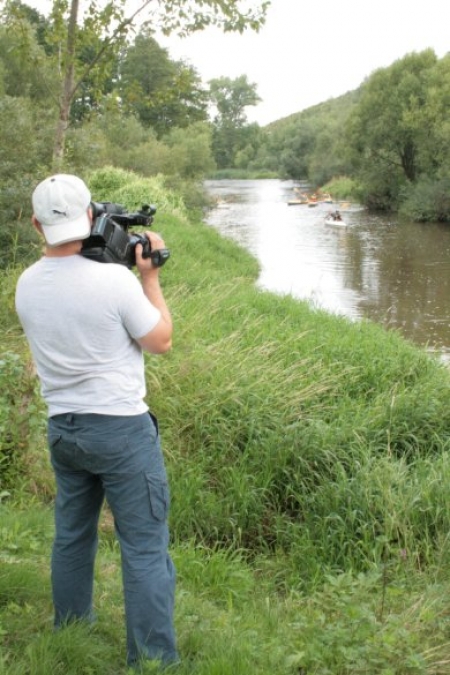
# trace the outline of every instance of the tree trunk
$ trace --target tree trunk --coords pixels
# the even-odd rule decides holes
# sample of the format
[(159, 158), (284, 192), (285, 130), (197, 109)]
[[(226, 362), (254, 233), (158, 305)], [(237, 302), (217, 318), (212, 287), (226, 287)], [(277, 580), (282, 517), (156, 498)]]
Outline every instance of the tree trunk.
[(72, 0), (68, 27), (66, 57), (64, 65), (63, 63), (64, 73), (60, 97), (59, 116), (55, 134), (53, 153), (53, 170), (60, 170), (63, 164), (66, 135), (69, 124), (70, 108), (75, 91), (74, 82), (74, 74), (75, 52), (79, 0)]

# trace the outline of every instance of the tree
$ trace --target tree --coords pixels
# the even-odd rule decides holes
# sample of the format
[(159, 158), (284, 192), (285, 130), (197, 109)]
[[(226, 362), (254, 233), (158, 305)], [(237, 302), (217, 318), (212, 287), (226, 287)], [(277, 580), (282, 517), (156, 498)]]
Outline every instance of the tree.
[(217, 109), (217, 114), (214, 120), (220, 123), (227, 122), (236, 128), (240, 128), (246, 124), (247, 120), (245, 109), (250, 106), (255, 105), (261, 100), (256, 92), (256, 84), (249, 83), (246, 74), (234, 79), (223, 77), (214, 79), (209, 82), (210, 88), (210, 97)]
[(34, 32), (28, 21), (24, 20), (16, 24), (12, 30), (0, 25), (0, 61), (2, 72), (2, 89), (6, 95), (14, 97), (29, 97), (34, 103), (45, 102), (56, 93), (56, 88), (52, 82), (50, 64), (46, 62), (46, 56), (43, 48), (39, 45)]
[[(243, 31), (247, 28), (258, 30), (264, 19), (270, 0), (258, 0), (258, 7), (249, 9), (246, 0), (193, 0), (187, 4), (185, 0), (142, 0), (134, 11), (127, 14), (125, 0), (112, 0), (101, 6), (94, 0), (90, 2), (80, 19), (79, 0), (54, 0), (50, 18), (53, 39), (57, 42), (60, 56), (60, 91), (58, 101), (59, 112), (54, 145), (54, 165), (59, 166), (63, 162), (65, 137), (67, 132), (71, 105), (82, 85), (95, 69), (99, 69), (119, 52), (138, 17), (145, 16), (154, 30), (160, 30), (165, 34), (175, 33), (185, 35), (212, 25), (218, 25), (226, 31)], [(89, 37), (100, 39), (100, 45), (88, 64), (80, 60), (80, 42)], [(10, 22), (17, 19), (17, 12), (10, 11), (7, 15)], [(7, 8), (12, 9), (12, 0), (6, 0)]]
[(160, 137), (174, 127), (185, 127), (195, 122), (207, 120), (207, 92), (203, 89), (200, 78), (195, 69), (179, 61), (171, 61), (167, 50), (162, 48), (148, 32), (143, 31), (136, 38), (133, 44), (129, 46), (121, 60), (118, 90), (124, 109), (132, 114), (136, 114), (144, 126), (151, 126)]
[[(424, 156), (421, 151), (424, 145), (423, 134), (426, 129), (429, 134), (427, 121), (430, 111), (428, 103), (429, 99), (430, 79), (437, 62), (436, 56), (432, 50), (426, 50), (420, 53), (412, 53), (397, 61), (390, 67), (376, 71), (364, 84), (360, 101), (350, 118), (348, 128), (348, 138), (359, 173), (363, 178), (369, 193), (372, 192), (372, 202), (384, 208), (395, 205), (401, 188), (402, 184), (414, 183), (425, 169)], [(370, 185), (371, 181), (376, 189), (371, 190)]]
[(248, 82), (247, 76), (243, 75), (235, 79), (225, 77), (214, 79), (209, 82), (210, 88), (210, 98), (217, 111), (213, 121), (213, 137), (212, 141), (213, 151), (217, 164), (221, 168), (234, 166), (236, 157), (249, 143), (249, 137), (255, 133), (255, 125), (247, 125), (246, 108), (257, 104), (260, 100), (256, 90), (256, 84)]
[(211, 150), (211, 130), (210, 125), (200, 122), (190, 126), (189, 129), (175, 128), (163, 139), (171, 149), (170, 158), (170, 165), (167, 167), (170, 174), (180, 176), (186, 179), (196, 179), (215, 169), (215, 164)]

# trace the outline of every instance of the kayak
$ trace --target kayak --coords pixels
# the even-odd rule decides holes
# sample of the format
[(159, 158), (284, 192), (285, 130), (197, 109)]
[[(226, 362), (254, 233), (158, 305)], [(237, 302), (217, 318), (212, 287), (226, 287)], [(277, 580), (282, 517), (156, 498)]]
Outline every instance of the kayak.
[(340, 219), (335, 219), (331, 217), (329, 217), (325, 219), (325, 224), (334, 226), (345, 227), (347, 226), (347, 224), (344, 220)]

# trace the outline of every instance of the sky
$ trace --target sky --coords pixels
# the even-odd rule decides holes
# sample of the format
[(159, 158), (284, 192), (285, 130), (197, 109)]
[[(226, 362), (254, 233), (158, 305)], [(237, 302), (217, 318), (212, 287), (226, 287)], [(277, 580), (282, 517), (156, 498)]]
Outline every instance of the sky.
[(184, 59), (194, 66), (204, 81), (222, 76), (234, 78), (247, 74), (248, 81), (255, 84), (262, 103), (246, 110), (248, 120), (263, 125), (358, 88), (374, 70), (388, 66), (408, 53), (433, 48), (439, 59), (450, 51), (450, 0), (323, 0), (312, 2), (301, 0), (272, 0), (265, 24), (259, 33), (224, 34), (216, 29), (210, 29), (186, 38), (158, 38), (158, 42), (168, 49), (172, 59)]
[[(171, 59), (182, 59), (195, 68), (206, 85), (209, 79), (221, 77), (236, 78), (245, 74), (250, 82), (256, 84), (256, 90), (262, 101), (256, 106), (247, 108), (247, 120), (264, 125), (355, 89), (376, 69), (386, 67), (407, 54), (432, 48), (440, 59), (450, 50), (450, 0), (322, 0), (311, 2), (304, 0), (271, 0), (265, 24), (258, 33), (247, 31), (243, 34), (224, 34), (220, 30), (211, 28), (185, 38), (156, 36), (160, 45), (168, 49)], [(51, 0), (23, 0), (46, 14)], [(139, 0), (128, 0), (133, 4)]]

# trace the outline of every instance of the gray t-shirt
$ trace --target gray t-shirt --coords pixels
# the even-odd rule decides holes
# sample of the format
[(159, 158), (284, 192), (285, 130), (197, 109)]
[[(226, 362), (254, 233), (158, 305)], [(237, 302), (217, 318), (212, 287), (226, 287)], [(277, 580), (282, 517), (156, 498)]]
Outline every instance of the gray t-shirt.
[(119, 264), (105, 264), (90, 260), (79, 255), (63, 257), (44, 257), (23, 272), (18, 282), (16, 292), (16, 309), (30, 346), (41, 384), (42, 394), (48, 406), (48, 416), (69, 412), (115, 415), (137, 415), (149, 409), (143, 398), (146, 394), (143, 353), (136, 341), (154, 328), (160, 319), (160, 311), (145, 297), (141, 284), (132, 271)]

